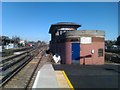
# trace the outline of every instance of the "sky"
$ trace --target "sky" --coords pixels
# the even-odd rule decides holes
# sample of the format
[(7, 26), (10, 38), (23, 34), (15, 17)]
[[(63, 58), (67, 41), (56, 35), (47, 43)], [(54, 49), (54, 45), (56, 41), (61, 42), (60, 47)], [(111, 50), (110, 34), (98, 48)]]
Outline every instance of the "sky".
[(8, 36), (10, 37), (14, 36), (18, 36), (24, 40), (35, 40), (33, 41), (42, 40), (48, 42), (50, 41), (50, 34), (48, 33), (50, 28), (51, 24), (54, 24), (58, 22), (74, 22), (78, 24), (83, 25), (77, 30), (101, 30), (105, 31), (105, 39), (108, 40), (115, 40), (118, 36), (118, 3), (116, 2), (3, 2), (2, 5), (2, 35)]

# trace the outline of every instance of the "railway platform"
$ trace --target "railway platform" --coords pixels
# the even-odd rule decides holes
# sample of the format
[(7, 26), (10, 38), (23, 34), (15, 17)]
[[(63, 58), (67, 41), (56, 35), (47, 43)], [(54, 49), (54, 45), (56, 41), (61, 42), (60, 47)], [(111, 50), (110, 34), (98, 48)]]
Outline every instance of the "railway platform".
[(72, 65), (53, 65), (55, 71), (56, 70), (64, 70), (66, 74), (69, 79), (75, 90), (90, 89), (94, 90), (92, 89), (99, 90), (97, 89), (104, 90), (118, 90), (120, 89), (119, 84), (120, 71), (119, 67), (120, 69), (120, 64), (112, 64), (96, 65), (80, 65), (74, 64)]
[(79, 65), (75, 64), (69, 65), (61, 64), (63, 65), (57, 64), (52, 64), (48, 63), (50, 64), (45, 64), (39, 71), (36, 78), (32, 88), (33, 90), (38, 89), (38, 88), (42, 90), (44, 88), (53, 88), (64, 89), (62, 88), (69, 90), (74, 90), (91, 89), (89, 88), (96, 89), (100, 89), (104, 90), (105, 89), (114, 90), (118, 90), (119, 88), (119, 73), (120, 73), (119, 69), (120, 65), (112, 65), (107, 64), (103, 65)]
[(32, 89), (35, 90), (39, 88), (39, 89), (42, 88), (40, 89), (45, 88), (70, 88), (69, 84), (70, 85), (71, 84), (67, 82), (69, 81), (66, 79), (66, 76), (64, 72), (60, 70), (58, 70), (54, 71), (54, 69), (52, 65), (53, 64), (48, 63), (46, 64), (39, 70), (33, 85)]

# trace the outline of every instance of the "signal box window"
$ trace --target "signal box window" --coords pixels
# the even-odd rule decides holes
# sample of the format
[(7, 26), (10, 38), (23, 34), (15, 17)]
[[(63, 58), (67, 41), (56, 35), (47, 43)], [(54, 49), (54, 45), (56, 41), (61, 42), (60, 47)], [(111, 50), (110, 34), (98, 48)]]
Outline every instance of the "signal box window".
[(101, 48), (99, 49), (98, 50), (98, 57), (102, 57), (103, 55), (103, 49)]

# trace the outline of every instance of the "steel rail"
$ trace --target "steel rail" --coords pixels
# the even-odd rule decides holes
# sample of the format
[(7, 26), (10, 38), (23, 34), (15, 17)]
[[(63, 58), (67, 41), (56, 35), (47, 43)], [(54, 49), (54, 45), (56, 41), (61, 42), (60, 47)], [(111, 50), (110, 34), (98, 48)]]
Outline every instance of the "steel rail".
[(14, 55), (10, 57), (0, 60), (0, 63), (4, 63), (10, 60), (22, 55), (28, 52), (32, 51), (32, 49), (28, 50), (20, 54), (16, 55)]
[[(35, 50), (32, 51), (31, 52), (29, 52), (29, 54), (26, 57), (24, 57), (25, 59), (21, 60), (21, 64), (20, 65), (16, 66), (16, 68), (14, 69), (11, 72), (9, 72), (0, 80), (0, 86), (3, 86), (5, 83), (8, 82), (13, 76), (20, 71), (27, 63), (33, 59), (33, 57), (35, 57), (37, 54), (34, 53), (37, 52), (38, 54), (39, 52), (37, 52), (38, 50), (35, 49)], [(14, 63), (16, 65), (16, 63)], [(25, 59), (27, 59), (25, 60)], [(11, 67), (12, 67), (13, 65)], [(10, 68), (10, 67), (9, 68)]]
[(25, 88), (27, 90), (30, 83), (34, 75), (36, 70), (37, 70), (38, 67), (40, 62), (41, 62), (41, 60), (44, 55), (43, 51), (45, 50), (40, 50), (41, 56), (33, 72)]

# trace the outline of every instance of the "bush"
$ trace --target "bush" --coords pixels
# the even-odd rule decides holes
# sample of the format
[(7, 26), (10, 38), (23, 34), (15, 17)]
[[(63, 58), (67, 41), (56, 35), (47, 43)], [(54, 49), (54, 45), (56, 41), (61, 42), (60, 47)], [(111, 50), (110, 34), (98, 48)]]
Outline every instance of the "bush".
[(11, 49), (4, 49), (2, 52), (2, 57), (4, 57), (8, 56), (13, 55), (13, 50)]

